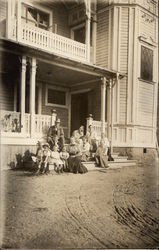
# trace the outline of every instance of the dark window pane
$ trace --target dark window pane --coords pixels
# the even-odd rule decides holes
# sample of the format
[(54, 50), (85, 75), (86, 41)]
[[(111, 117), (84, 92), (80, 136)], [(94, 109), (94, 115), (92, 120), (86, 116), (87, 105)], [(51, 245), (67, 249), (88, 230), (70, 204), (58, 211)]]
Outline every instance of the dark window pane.
[(51, 89), (48, 89), (48, 103), (54, 104), (65, 105), (66, 105), (66, 93), (64, 91), (60, 91)]
[(147, 48), (143, 46), (141, 46), (141, 77), (143, 80), (152, 81), (153, 79), (153, 52), (152, 50)]

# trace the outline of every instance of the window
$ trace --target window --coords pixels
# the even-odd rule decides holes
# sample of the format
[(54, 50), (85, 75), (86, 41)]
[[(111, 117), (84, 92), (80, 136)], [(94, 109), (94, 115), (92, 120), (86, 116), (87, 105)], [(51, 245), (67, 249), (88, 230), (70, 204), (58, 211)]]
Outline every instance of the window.
[(47, 91), (47, 102), (46, 100), (47, 105), (53, 105), (53, 104), (55, 105), (66, 106), (66, 91), (62, 90), (60, 90), (54, 89), (50, 87), (50, 89), (48, 86)]
[(50, 18), (48, 13), (42, 11), (32, 7), (25, 5), (23, 5), (22, 8), (22, 17), (25, 21), (26, 23), (30, 23), (40, 28), (45, 29), (47, 30), (49, 27), (49, 18)]
[(147, 48), (148, 47), (141, 46), (141, 78), (144, 80), (148, 81), (152, 81), (153, 79), (153, 52), (152, 50)]

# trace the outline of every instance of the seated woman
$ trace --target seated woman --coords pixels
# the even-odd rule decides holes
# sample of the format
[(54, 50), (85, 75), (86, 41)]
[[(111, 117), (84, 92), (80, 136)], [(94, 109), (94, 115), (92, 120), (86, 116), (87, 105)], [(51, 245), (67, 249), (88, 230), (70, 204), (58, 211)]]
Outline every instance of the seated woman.
[(107, 150), (107, 146), (106, 148), (105, 144), (103, 140), (101, 140), (96, 152), (94, 158), (95, 156), (95, 159), (97, 166), (104, 168), (107, 168), (108, 167), (108, 163)]
[(79, 145), (75, 142), (75, 138), (73, 137), (71, 137), (70, 140), (70, 142), (68, 150), (69, 154), (68, 165), (68, 171), (77, 174), (75, 173), (80, 173), (82, 174), (88, 172), (87, 168), (82, 164), (81, 159), (81, 154)]
[(89, 142), (88, 142), (86, 137), (83, 137), (82, 139), (83, 143), (81, 149), (81, 153), (82, 155), (81, 160), (84, 161), (88, 161), (90, 156), (90, 146)]
[(86, 134), (86, 138), (88, 142), (90, 145), (90, 155), (93, 159), (95, 153), (97, 149), (97, 136), (92, 126), (93, 125), (89, 125), (88, 130)]
[(50, 156), (50, 164), (53, 164), (54, 165), (54, 169), (57, 173), (61, 173), (63, 172), (63, 168), (64, 166), (63, 162), (60, 158), (60, 153), (58, 151), (58, 147), (56, 146), (54, 146)]

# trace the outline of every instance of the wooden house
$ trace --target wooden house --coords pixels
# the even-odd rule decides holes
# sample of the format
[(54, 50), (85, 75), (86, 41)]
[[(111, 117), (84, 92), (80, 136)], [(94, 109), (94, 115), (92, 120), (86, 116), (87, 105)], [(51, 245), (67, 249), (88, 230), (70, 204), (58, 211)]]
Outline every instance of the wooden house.
[(0, 0), (0, 59), (1, 63), (0, 72), (1, 84), (0, 97), (1, 103), (1, 155), (5, 165), (13, 160), (17, 153), (24, 153), (25, 149), (35, 150), (37, 141), (45, 138), (48, 128), (54, 121), (56, 114), (61, 121), (66, 137), (70, 137), (72, 131), (83, 125), (87, 128), (91, 123), (99, 136), (102, 131), (106, 133), (111, 143), (111, 147), (121, 151), (129, 148), (134, 152), (156, 148), (158, 76), (158, 2), (154, 0), (43, 0)]

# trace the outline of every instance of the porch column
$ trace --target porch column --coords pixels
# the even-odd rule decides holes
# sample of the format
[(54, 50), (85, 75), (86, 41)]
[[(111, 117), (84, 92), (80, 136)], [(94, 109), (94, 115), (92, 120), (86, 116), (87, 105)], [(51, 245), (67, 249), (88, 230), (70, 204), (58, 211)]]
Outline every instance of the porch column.
[(12, 8), (11, 4), (12, 6), (12, 2), (13, 1), (9, 0), (7, 2), (7, 7), (6, 22), (6, 37), (9, 39), (11, 35), (11, 27), (12, 29), (11, 24), (11, 19), (12, 14), (11, 10), (12, 12), (11, 6)]
[(17, 78), (16, 81), (14, 83), (14, 110), (16, 113), (17, 109)]
[(21, 76), (21, 81), (20, 96), (21, 94), (20, 99), (20, 103), (21, 119), (21, 132), (24, 133), (25, 133), (25, 94), (26, 90), (25, 92), (26, 86), (26, 56), (22, 56), (22, 61)]
[(96, 64), (96, 43), (97, 29), (97, 13), (96, 15), (97, 7), (97, 0), (94, 0), (94, 13), (93, 18), (93, 22), (92, 26), (93, 24), (92, 31), (92, 40), (93, 54), (93, 64)]
[(31, 127), (31, 137), (34, 137), (35, 129), (35, 97), (36, 81), (36, 58), (32, 58), (31, 60), (30, 75), (30, 103), (29, 107), (30, 111)]
[(114, 106), (113, 108), (114, 100), (114, 90), (113, 86), (115, 85), (115, 79), (111, 79), (113, 80), (110, 80), (110, 86), (109, 84), (110, 92), (110, 105), (111, 109), (110, 107), (111, 111), (111, 131), (110, 135), (111, 134), (110, 149), (111, 155), (113, 152), (113, 122), (114, 124), (113, 117), (113, 112)]
[(17, 3), (17, 40), (20, 41), (21, 37), (21, 9), (22, 7), (21, 0), (18, 0)]
[(42, 112), (42, 84), (40, 81), (38, 88), (38, 114), (41, 114)]
[(104, 77), (100, 80), (102, 81), (101, 88), (101, 132), (104, 133), (105, 133), (105, 114), (106, 108), (105, 110), (106, 104), (106, 77)]
[(87, 17), (86, 22), (86, 41), (87, 57), (87, 61), (90, 62), (90, 30), (91, 14), (91, 5), (90, 0), (86, 0), (86, 19)]

